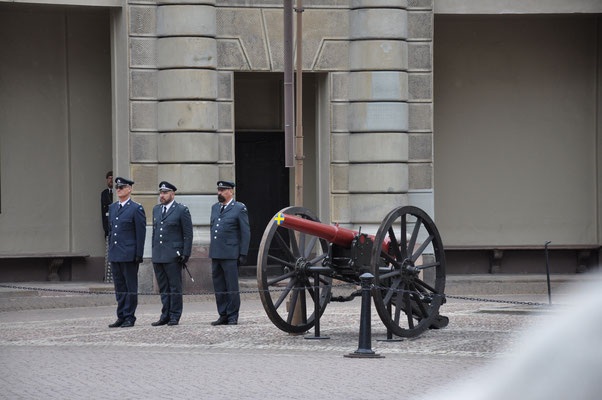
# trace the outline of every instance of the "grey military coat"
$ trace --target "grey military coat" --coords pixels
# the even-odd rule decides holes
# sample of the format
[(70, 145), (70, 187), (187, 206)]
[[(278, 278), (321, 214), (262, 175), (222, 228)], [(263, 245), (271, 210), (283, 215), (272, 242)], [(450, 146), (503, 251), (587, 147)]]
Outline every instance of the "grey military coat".
[(109, 214), (108, 218), (109, 228), (109, 240), (108, 257), (110, 262), (134, 262), (137, 257), (143, 257), (146, 229), (146, 219), (143, 207), (130, 199), (125, 204), (121, 209), (118, 201), (109, 206)]
[(181, 256), (191, 256), (193, 233), (191, 217), (188, 207), (174, 201), (164, 217), (162, 215), (162, 204), (156, 205), (153, 209), (152, 251), (152, 261), (155, 263), (173, 263), (178, 261), (178, 250)]
[(248, 212), (246, 206), (240, 202), (233, 201), (220, 213), (221, 203), (215, 203), (212, 207), (210, 221), (210, 238), (211, 236), (209, 257), (216, 259), (238, 259), (239, 255), (247, 255), (250, 241), (250, 227), (248, 217)]

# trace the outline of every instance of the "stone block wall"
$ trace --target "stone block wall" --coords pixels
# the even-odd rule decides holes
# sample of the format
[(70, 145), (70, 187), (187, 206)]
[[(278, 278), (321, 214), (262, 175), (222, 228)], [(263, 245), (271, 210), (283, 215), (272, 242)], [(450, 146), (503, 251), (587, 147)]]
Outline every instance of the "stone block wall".
[[(233, 81), (235, 71), (283, 71), (282, 2), (274, 0), (255, 2), (239, 0), (129, 0), (130, 173), (135, 182), (135, 199), (144, 205), (148, 215), (157, 201), (157, 183), (165, 178), (179, 187), (178, 200), (190, 206), (195, 226), (195, 247), (203, 256), (208, 242), (209, 207), (215, 200), (215, 180), (234, 178), (234, 104)], [(306, 0), (303, 17), (304, 29), (303, 64), (305, 71), (330, 73), (331, 196), (331, 220), (346, 225), (374, 231), (386, 213), (394, 207), (412, 203), (433, 212), (432, 178), (432, 67), (433, 0)]]
[(408, 0), (408, 90), (409, 124), (408, 132), (409, 140), (409, 156), (408, 160), (409, 172), (409, 186), (408, 195), (410, 204), (423, 208), (434, 219), (433, 170), (433, 33), (434, 25), (433, 0)]
[(372, 232), (376, 230), (382, 219), (392, 208), (409, 204), (419, 206), (432, 216), (434, 212), (433, 195), (432, 74), (433, 0), (354, 0), (350, 2), (349, 72), (333, 72), (331, 81), (332, 179), (332, 221), (357, 229), (361, 224), (363, 231)]
[[(144, 206), (149, 223), (152, 212), (152, 208), (157, 202), (156, 188), (158, 181), (158, 80), (157, 57), (157, 12), (156, 1), (142, 0), (129, 0), (127, 10), (128, 14), (129, 60), (129, 132), (129, 152), (130, 176), (135, 182), (133, 194), (134, 199)], [(150, 245), (145, 253), (150, 256)]]
[[(166, 180), (178, 186), (177, 201), (188, 205), (194, 218), (195, 230), (191, 269), (207, 277), (209, 269), (207, 261), (207, 229), (210, 206), (215, 200), (215, 184), (220, 177), (231, 177), (232, 159), (228, 160), (230, 168), (222, 168), (220, 156), (220, 145), (229, 145), (219, 135), (224, 128), (232, 130), (232, 107), (222, 109), (222, 104), (218, 102), (219, 84), (217, 65), (216, 26), (216, 9), (214, 0), (183, 1), (158, 0), (151, 4), (130, 2), (129, 10), (130, 70), (130, 140), (130, 173), (134, 182), (134, 198), (145, 206), (147, 221), (151, 224), (152, 208), (157, 202), (157, 189), (159, 181)], [(151, 228), (149, 224), (147, 231), (146, 258), (151, 256), (150, 238)], [(210, 280), (202, 279), (199, 287), (210, 288)]]

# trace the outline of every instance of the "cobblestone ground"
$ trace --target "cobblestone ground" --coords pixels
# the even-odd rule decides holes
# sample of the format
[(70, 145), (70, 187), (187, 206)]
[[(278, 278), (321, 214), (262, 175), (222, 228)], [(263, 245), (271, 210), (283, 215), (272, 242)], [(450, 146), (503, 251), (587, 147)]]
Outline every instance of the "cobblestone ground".
[[(382, 359), (349, 359), (342, 356), (357, 349), (360, 301), (330, 304), (321, 320), (322, 334), (330, 336), (331, 340), (313, 341), (286, 334), (272, 325), (258, 300), (244, 300), (238, 326), (211, 327), (208, 323), (216, 318), (215, 305), (210, 302), (186, 303), (180, 326), (150, 327), (159, 315), (159, 304), (145, 304), (138, 307), (136, 327), (125, 329), (109, 329), (106, 325), (114, 321), (114, 307), (98, 307), (8, 312), (0, 313), (0, 398), (13, 399), (134, 398), (223, 399), (241, 398), (294, 399), (403, 399), (428, 398), (429, 391), (456, 380), (471, 380), (475, 370), (512, 351), (517, 343), (517, 333), (550, 314), (525, 312), (525, 307), (451, 300), (440, 309), (451, 320), (446, 329), (429, 331), (415, 339), (392, 343), (375, 342), (387, 334), (376, 313), (372, 315), (372, 349), (386, 357)], [(546, 301), (541, 297), (522, 297), (518, 300)]]

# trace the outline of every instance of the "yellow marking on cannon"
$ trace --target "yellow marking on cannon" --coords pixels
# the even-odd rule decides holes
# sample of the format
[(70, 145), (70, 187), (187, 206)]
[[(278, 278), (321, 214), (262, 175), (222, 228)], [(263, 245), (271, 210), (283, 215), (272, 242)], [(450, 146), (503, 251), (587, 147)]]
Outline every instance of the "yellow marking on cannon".
[(278, 224), (276, 225), (280, 225), (284, 220), (285, 219), (282, 213), (278, 213), (278, 214), (274, 219), (274, 221)]

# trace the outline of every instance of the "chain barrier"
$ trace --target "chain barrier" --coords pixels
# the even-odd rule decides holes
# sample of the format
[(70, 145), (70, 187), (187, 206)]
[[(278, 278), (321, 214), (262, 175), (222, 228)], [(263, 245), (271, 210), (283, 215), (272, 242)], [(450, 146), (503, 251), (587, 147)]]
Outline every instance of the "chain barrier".
[[(125, 295), (154, 296), (162, 294), (158, 292), (122, 292), (99, 290), (82, 290), (64, 289), (42, 288), (0, 284), (0, 288), (4, 288), (26, 290), (32, 290), (44, 292), (54, 292), (75, 294), (96, 295), (112, 295), (121, 294)], [(250, 294), (291, 291), (298, 290), (305, 290), (305, 288), (315, 288), (315, 286), (304, 286), (302, 287), (281, 288), (267, 289), (259, 289), (232, 291), (226, 291), (220, 292), (208, 291), (189, 293), (171, 293), (171, 295), (196, 296), (223, 294), (233, 294), (237, 293), (242, 294)], [(356, 283), (346, 283), (342, 284), (320, 285), (320, 289), (328, 288), (343, 287), (356, 286)]]
[(528, 301), (503, 300), (474, 297), (461, 296), (440, 294), (434, 293), (424, 293), (419, 291), (402, 289), (392, 289), (388, 287), (373, 285), (372, 284), (372, 288), (383, 290), (392, 291), (399, 293), (407, 293), (421, 295), (426, 295), (440, 297), (444, 299), (454, 299), (470, 301), (481, 302), (497, 303), (508, 304), (523, 305), (540, 306), (551, 306), (547, 303), (543, 303)]
[[(544, 303), (528, 301), (501, 300), (492, 299), (488, 299), (473, 297), (460, 296), (448, 295), (443, 295), (443, 297), (447, 298), (463, 300), (481, 302), (499, 303), (506, 304), (522, 305), (539, 306), (549, 307), (552, 306), (548, 303)], [(559, 304), (555, 304), (556, 306)]]
[[(114, 295), (121, 294), (126, 295), (153, 296), (160, 295), (160, 293), (154, 292), (120, 292), (100, 290), (81, 290), (29, 287), (13, 285), (0, 284), (1, 288), (17, 289), (22, 290), (31, 290), (45, 292), (53, 292), (88, 295)], [(315, 286), (304, 286), (302, 287), (263, 289), (256, 289), (220, 292), (208, 291), (189, 293), (181, 293), (184, 296), (200, 296), (222, 294), (235, 294), (233, 293), (246, 294), (269, 293), (300, 290), (305, 290), (305, 288), (315, 289)], [(429, 293), (428, 295), (441, 297), (445, 299), (452, 299), (481, 302), (536, 306), (550, 306), (550, 304), (537, 302), (527, 301), (503, 300), (451, 295)], [(372, 288), (377, 289), (397, 292), (398, 293), (407, 293), (421, 295), (425, 295), (425, 293), (413, 290), (399, 289), (392, 289), (388, 287), (372, 285)], [(320, 285), (320, 289), (357, 286), (355, 283), (344, 283), (342, 284)], [(171, 295), (179, 295), (180, 293), (174, 293)]]

